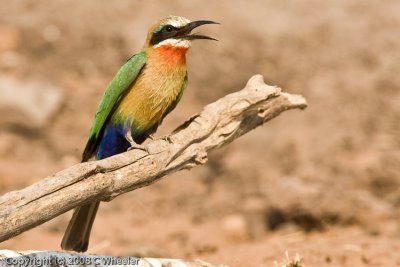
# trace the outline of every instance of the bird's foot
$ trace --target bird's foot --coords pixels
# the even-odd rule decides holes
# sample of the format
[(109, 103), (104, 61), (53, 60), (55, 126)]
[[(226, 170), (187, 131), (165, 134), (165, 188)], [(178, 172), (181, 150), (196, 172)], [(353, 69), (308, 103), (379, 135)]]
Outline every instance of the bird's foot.
[(133, 139), (130, 130), (125, 136), (126, 140), (130, 143), (130, 148), (129, 146), (128, 151), (135, 149), (138, 149), (147, 152), (149, 154), (150, 154), (148, 149), (147, 146), (141, 145), (136, 143)]
[(128, 149), (128, 151), (136, 149), (144, 151), (149, 154), (149, 151), (147, 146), (141, 145), (134, 143), (130, 143), (131, 146)]
[(170, 135), (166, 135), (166, 136), (161, 137), (161, 139), (167, 142), (172, 144), (173, 142), (173, 141)]
[(170, 136), (169, 135), (163, 136), (159, 138), (155, 138), (154, 135), (150, 134), (149, 136), (148, 134), (148, 138), (152, 141), (159, 140), (163, 140), (168, 142), (169, 143), (173, 143), (173, 142)]

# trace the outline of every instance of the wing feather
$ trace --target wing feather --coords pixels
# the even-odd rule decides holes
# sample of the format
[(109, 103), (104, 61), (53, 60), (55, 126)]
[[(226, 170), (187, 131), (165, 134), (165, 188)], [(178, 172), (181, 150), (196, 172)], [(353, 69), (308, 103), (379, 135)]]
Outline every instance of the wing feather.
[(108, 85), (106, 90), (104, 93), (100, 103), (96, 112), (95, 118), (89, 136), (89, 138), (82, 156), (82, 162), (87, 161), (91, 158), (94, 153), (100, 140), (102, 132), (107, 121), (112, 114), (113, 111), (132, 84), (136, 79), (146, 63), (147, 56), (145, 51), (141, 51), (130, 58), (120, 69)]

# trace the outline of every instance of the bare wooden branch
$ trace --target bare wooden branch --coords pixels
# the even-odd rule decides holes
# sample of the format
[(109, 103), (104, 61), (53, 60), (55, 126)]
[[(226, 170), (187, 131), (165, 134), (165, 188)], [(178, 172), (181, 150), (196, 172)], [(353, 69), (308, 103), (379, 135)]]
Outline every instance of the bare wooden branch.
[(307, 105), (304, 97), (281, 92), (280, 88), (266, 85), (261, 75), (256, 75), (251, 78), (243, 90), (230, 94), (205, 107), (202, 112), (192, 117), (167, 138), (153, 141), (147, 145), (148, 151), (132, 150), (101, 161), (94, 161), (75, 165), (46, 178), (24, 189), (8, 193), (0, 198), (0, 242), (8, 239), (55, 217), (77, 206), (97, 200), (109, 201), (119, 195), (150, 184), (171, 173), (184, 169), (189, 169), (201, 164), (206, 164), (208, 151), (225, 145), (242, 135), (275, 117), (284, 111), (297, 108), (303, 109)]
[(200, 260), (188, 261), (177, 259), (140, 258), (130, 257), (100, 256), (99, 255), (71, 253), (51, 251), (24, 251), (0, 250), (0, 266), (13, 266), (17, 267), (34, 266), (49, 266), (53, 267), (62, 266), (103, 266), (112, 267), (116, 266), (139, 267), (159, 267), (163, 266), (176, 267), (225, 267), (222, 265), (214, 265)]

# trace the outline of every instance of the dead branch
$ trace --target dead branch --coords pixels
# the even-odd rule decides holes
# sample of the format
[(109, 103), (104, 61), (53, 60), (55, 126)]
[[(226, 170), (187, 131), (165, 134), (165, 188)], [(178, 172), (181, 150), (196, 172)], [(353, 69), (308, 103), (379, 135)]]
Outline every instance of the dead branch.
[(71, 253), (51, 251), (24, 251), (0, 250), (0, 266), (14, 266), (18, 267), (27, 266), (50, 266), (54, 267), (61, 266), (106, 266), (111, 267), (115, 266), (140, 267), (157, 267), (161, 266), (178, 267), (225, 267), (221, 265), (212, 265), (206, 262), (198, 260), (192, 261), (188, 261), (177, 259), (140, 258), (130, 257), (100, 256), (99, 255)]
[(75, 165), (59, 172), (19, 191), (10, 192), (0, 197), (0, 241), (6, 240), (53, 218), (75, 207), (97, 200), (109, 201), (119, 195), (148, 185), (171, 173), (184, 169), (188, 169), (206, 163), (208, 151), (218, 148), (231, 142), (240, 136), (270, 120), (286, 110), (298, 108), (303, 109), (307, 105), (304, 97), (281, 92), (280, 88), (266, 85), (261, 75), (256, 75), (251, 78), (243, 90), (230, 94), (205, 107), (202, 112), (194, 116), (175, 131), (168, 138), (156, 140), (147, 145), (148, 151), (132, 150), (101, 161), (94, 161)]

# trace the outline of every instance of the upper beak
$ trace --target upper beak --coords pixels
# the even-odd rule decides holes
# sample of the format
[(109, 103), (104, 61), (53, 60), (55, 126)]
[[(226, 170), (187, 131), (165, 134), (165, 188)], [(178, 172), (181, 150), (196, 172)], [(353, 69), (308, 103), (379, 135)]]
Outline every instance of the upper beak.
[(199, 21), (194, 21), (189, 23), (185, 26), (181, 28), (180, 29), (177, 35), (177, 37), (191, 40), (198, 39), (204, 39), (213, 40), (217, 41), (217, 39), (208, 36), (197, 34), (190, 34), (192, 30), (202, 25), (209, 24), (220, 24), (217, 22), (206, 20), (197, 20)]

